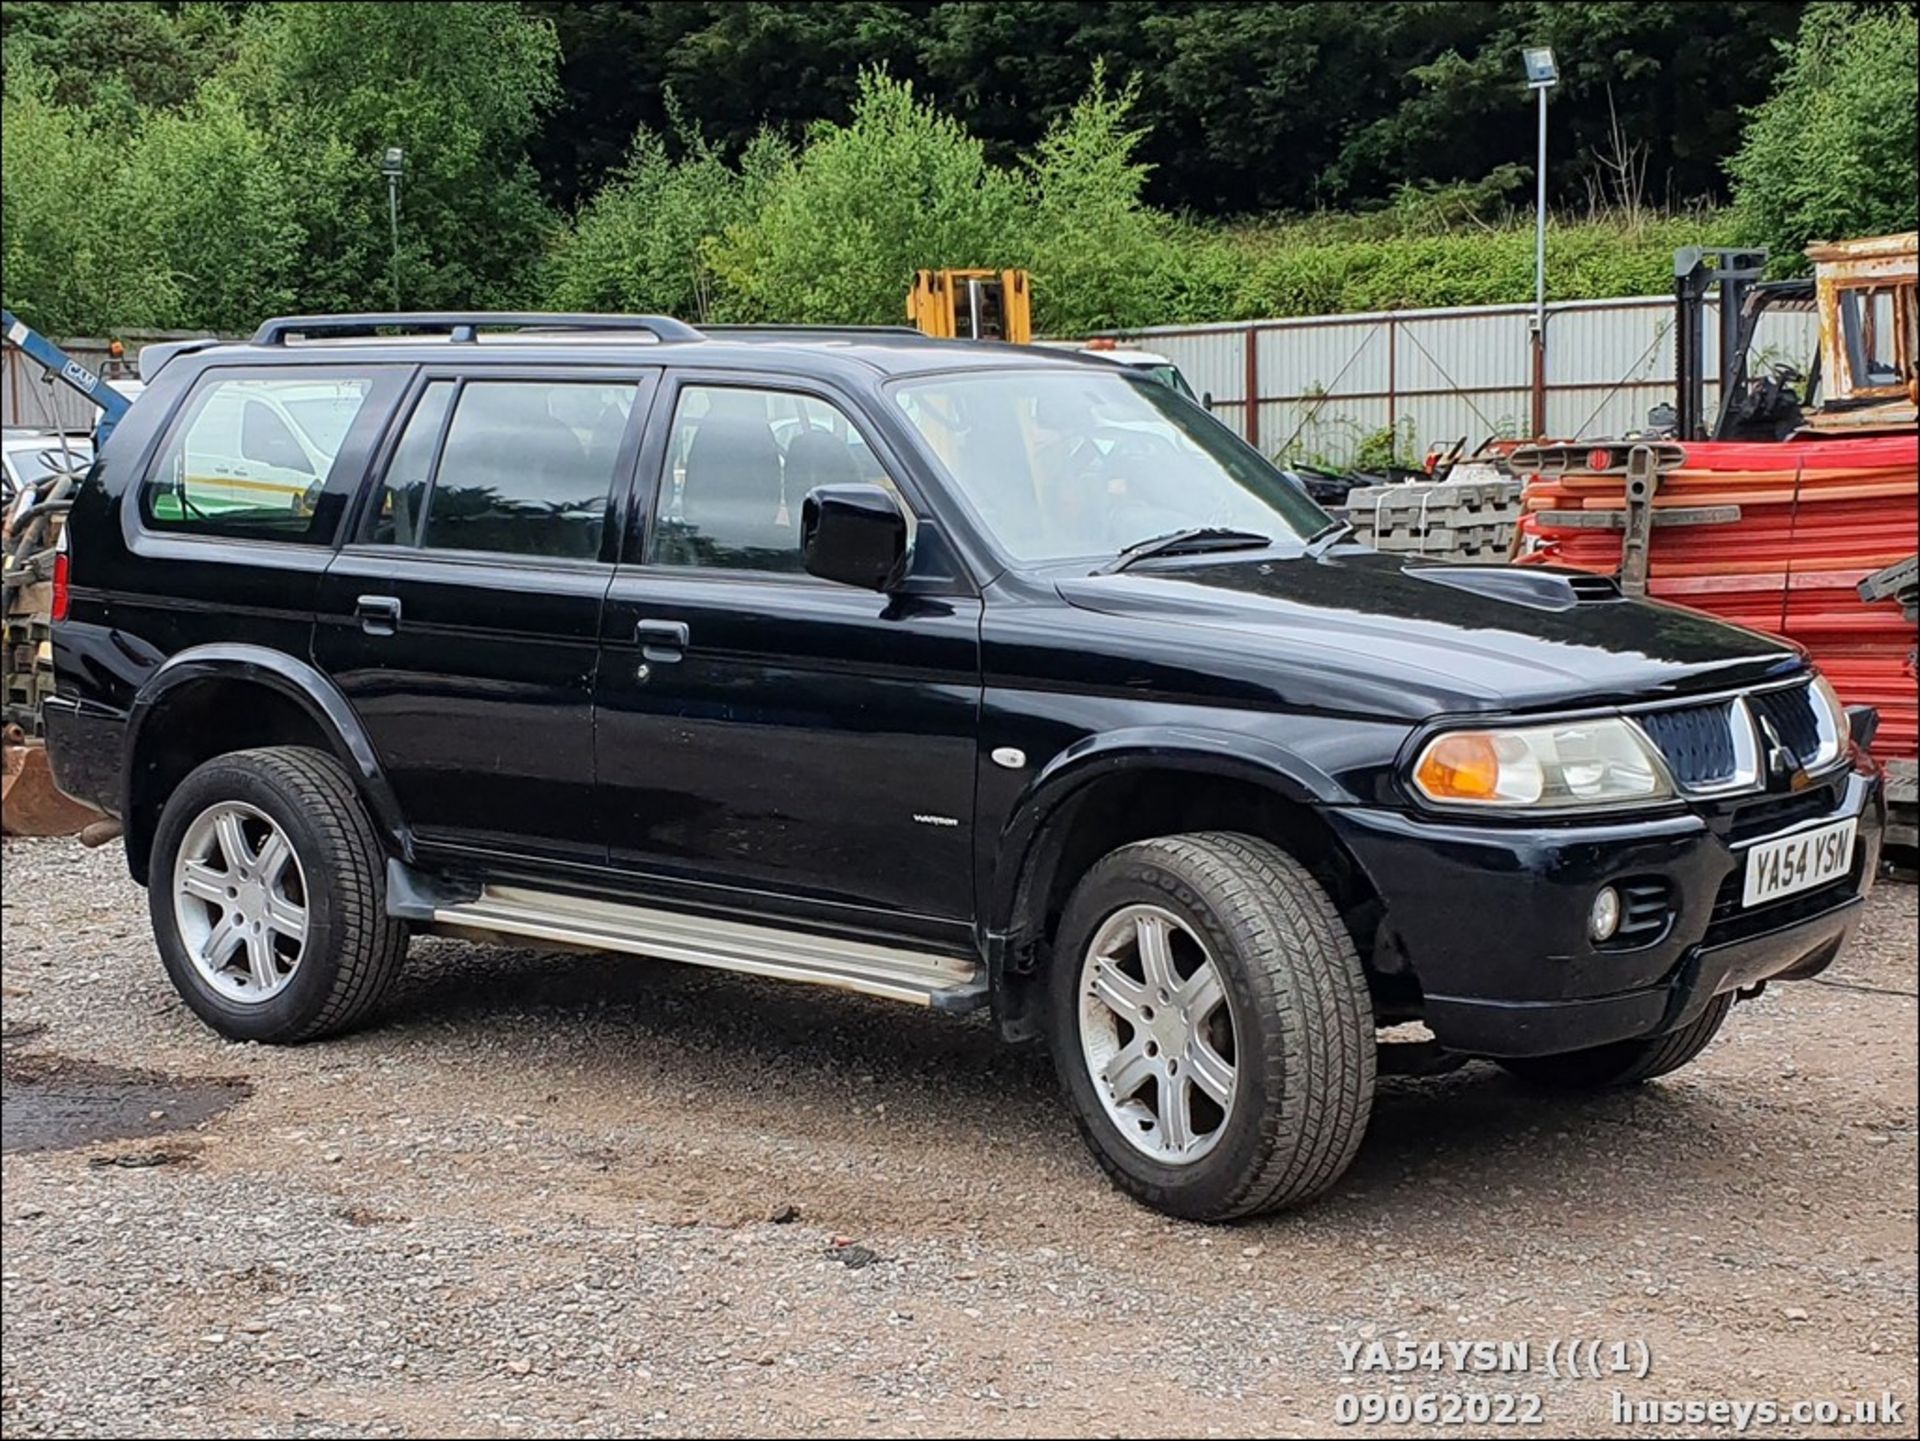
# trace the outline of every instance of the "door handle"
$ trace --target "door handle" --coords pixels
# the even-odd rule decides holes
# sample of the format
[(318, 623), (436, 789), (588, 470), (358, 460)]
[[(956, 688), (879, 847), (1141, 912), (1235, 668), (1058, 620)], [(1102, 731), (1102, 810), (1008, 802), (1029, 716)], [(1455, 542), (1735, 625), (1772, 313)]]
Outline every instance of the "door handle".
[(689, 643), (690, 631), (687, 623), (654, 619), (642, 619), (635, 626), (634, 636), (646, 662), (671, 663), (681, 660)]
[(396, 596), (362, 595), (356, 601), (355, 612), (363, 632), (372, 635), (394, 635), (398, 629), (402, 614), (402, 603)]

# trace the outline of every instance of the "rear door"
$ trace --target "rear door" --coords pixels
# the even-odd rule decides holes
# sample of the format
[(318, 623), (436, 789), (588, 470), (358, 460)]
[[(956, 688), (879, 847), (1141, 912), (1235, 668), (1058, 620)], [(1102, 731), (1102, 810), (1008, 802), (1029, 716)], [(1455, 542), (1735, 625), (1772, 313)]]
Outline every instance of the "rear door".
[(593, 686), (601, 611), (619, 535), (619, 509), (656, 379), (654, 371), (622, 370), (432, 370), (423, 373), (375, 471), (353, 533), (322, 579), (314, 654), (356, 707), (421, 846), (455, 855), (593, 864), (606, 854), (594, 824)]
[[(141, 637), (164, 656), (202, 643), (248, 641), (303, 657), (309, 650), (318, 580), (330, 561), (339, 529), (410, 372), (405, 366), (218, 366), (200, 372), (143, 463), (136, 502), (122, 513), (127, 555), (88, 566), (88, 584), (112, 592), (113, 626)], [(319, 385), (333, 398), (326, 438), (294, 476), (278, 475), (269, 458), (248, 456), (242, 444), (241, 424), (248, 407), (274, 407), (284, 395), (309, 392)]]

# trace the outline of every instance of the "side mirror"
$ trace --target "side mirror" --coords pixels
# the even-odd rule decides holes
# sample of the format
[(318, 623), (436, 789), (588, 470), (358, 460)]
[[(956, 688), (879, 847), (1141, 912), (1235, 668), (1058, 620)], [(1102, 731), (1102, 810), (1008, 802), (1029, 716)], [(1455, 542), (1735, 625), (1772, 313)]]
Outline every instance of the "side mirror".
[(1201, 401), (1203, 408), (1210, 412), (1214, 409), (1214, 397), (1210, 391), (1202, 392)]
[(893, 589), (905, 575), (908, 556), (908, 525), (894, 492), (875, 483), (817, 486), (804, 497), (801, 526), (801, 544), (806, 572), (824, 579), (883, 592)]

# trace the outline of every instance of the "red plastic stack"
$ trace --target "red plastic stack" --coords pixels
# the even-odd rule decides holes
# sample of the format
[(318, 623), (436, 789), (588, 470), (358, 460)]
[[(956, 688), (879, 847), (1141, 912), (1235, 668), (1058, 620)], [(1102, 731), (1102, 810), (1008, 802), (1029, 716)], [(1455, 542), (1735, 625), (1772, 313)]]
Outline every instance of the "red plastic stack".
[[(1915, 629), (1894, 601), (1865, 604), (1855, 589), (1862, 578), (1920, 550), (1920, 436), (1900, 435), (1774, 443), (1686, 443), (1681, 468), (1661, 474), (1655, 509), (1738, 504), (1742, 517), (1736, 524), (1655, 526), (1649, 560), (1650, 595), (1795, 640), (1807, 648), (1846, 702), (1875, 705), (1882, 718), (1875, 752), (1884, 759), (1920, 756), (1920, 700), (1916, 700)], [(1525, 558), (1613, 574), (1619, 569), (1621, 532), (1543, 525), (1536, 514), (1546, 510), (1623, 509), (1623, 476), (1574, 471), (1558, 476), (1529, 475), (1522, 531), (1540, 547)]]

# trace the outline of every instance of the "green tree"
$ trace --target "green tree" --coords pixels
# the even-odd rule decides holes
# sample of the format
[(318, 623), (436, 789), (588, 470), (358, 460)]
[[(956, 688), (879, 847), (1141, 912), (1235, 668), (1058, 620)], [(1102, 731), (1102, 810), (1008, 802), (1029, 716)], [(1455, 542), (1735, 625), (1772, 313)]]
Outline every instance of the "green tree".
[(1063, 334), (1154, 323), (1160, 278), (1157, 262), (1169, 245), (1165, 218), (1147, 208), (1140, 197), (1150, 168), (1133, 158), (1143, 133), (1128, 122), (1140, 88), (1136, 80), (1115, 94), (1106, 86), (1104, 66), (1096, 63), (1092, 84), (1078, 104), (1048, 131), (1026, 164), (1031, 193), (1029, 262), (1034, 275), (1035, 324), (1047, 332)]
[(116, 192), (125, 165), (121, 139), (100, 133), (86, 113), (53, 99), (53, 78), (29, 63), (15, 60), (8, 68), (0, 117), (0, 288), (7, 306), (40, 330), (58, 336), (98, 333), (119, 325), (158, 325), (178, 311), (183, 293), (161, 257), (117, 234), (98, 206)]
[(230, 7), (211, 3), (159, 4), (128, 0), (102, 0), (80, 5), (67, 0), (9, 0), (0, 10), (0, 27), (7, 67), (23, 62), (42, 71), (54, 102), (127, 127), (137, 123), (141, 108), (186, 106), (198, 88), (229, 56), (234, 29)]
[(773, 184), (792, 167), (792, 149), (769, 133), (750, 142), (737, 169), (726, 164), (715, 148), (696, 138), (680, 161), (672, 159), (661, 136), (644, 128), (635, 135), (626, 164), (594, 197), (554, 251), (548, 270), (546, 298), (559, 309), (659, 312), (703, 319), (725, 318), (730, 297), (719, 294), (710, 252), (729, 227), (747, 223), (764, 204)]
[(1122, 82), (1137, 80), (1134, 120), (1142, 125), (1155, 162), (1182, 145), (1186, 137), (1175, 123), (1179, 95), (1160, 81), (1169, 48), (1152, 25), (1156, 17), (1193, 7), (1156, 0), (997, 0), (986, 4), (943, 3), (932, 6), (918, 34), (914, 69), (901, 72), (924, 77), (924, 87), (986, 143), (989, 155), (1007, 164), (1062, 122), (1082, 99), (1090, 72), (1098, 65)]
[(400, 298), (408, 308), (517, 303), (528, 297), (535, 267), (555, 223), (527, 157), (527, 146), (555, 93), (556, 44), (550, 26), (502, 0), (431, 4), (354, 3), (261, 5), (247, 12), (229, 81), (254, 121), (268, 133), (290, 181), (310, 253), (299, 278), (299, 303), (319, 309), (360, 309), (391, 304), (393, 282), (387, 187), (377, 165), (385, 148), (399, 145), (407, 154), (400, 192)]
[(746, 317), (799, 322), (898, 323), (915, 268), (1019, 265), (1025, 253), (1024, 196), (1019, 177), (988, 162), (983, 146), (957, 122), (916, 97), (910, 84), (867, 71), (849, 125), (819, 124), (793, 166), (770, 180), (766, 201), (752, 218), (730, 229), (713, 251), (716, 271)]
[[(1792, 33), (1802, 6), (1769, 0), (1516, 0), (1496, 5), (1377, 5), (1362, 15), (1326, 15), (1341, 48), (1338, 81), (1356, 96), (1335, 152), (1318, 175), (1317, 197), (1329, 204), (1369, 203), (1388, 197), (1405, 182), (1478, 180), (1504, 164), (1513, 179), (1532, 179), (1536, 137), (1519, 61), (1523, 46), (1553, 47), (1562, 78), (1550, 96), (1549, 196), (1558, 204), (1582, 201), (1618, 143), (1641, 150), (1653, 199), (1684, 200), (1721, 193), (1723, 160), (1738, 141), (1741, 106), (1760, 100), (1781, 63), (1774, 42)], [(1320, 11), (1352, 11), (1351, 6), (1313, 6)]]
[(674, 134), (670, 103), (683, 109), (695, 131), (724, 154), (740, 154), (765, 129), (796, 142), (816, 120), (846, 121), (852, 112), (862, 67), (879, 66), (904, 76), (915, 76), (914, 51), (931, 5), (883, 0), (841, 0), (828, 4), (765, 3), (761, 0), (668, 0), (664, 3), (629, 3), (625, 0), (537, 0), (528, 8), (553, 23), (564, 54), (559, 76), (563, 97), (533, 154), (549, 193), (569, 209), (591, 194), (601, 177), (624, 165), (629, 138), (641, 127)]
[(862, 65), (880, 64), (965, 124), (997, 163), (1010, 164), (1073, 109), (1096, 62), (1118, 81), (1140, 78), (1133, 120), (1145, 132), (1138, 158), (1153, 167), (1144, 198), (1159, 206), (1217, 216), (1385, 202), (1406, 182), (1476, 181), (1503, 168), (1534, 163), (1518, 56), (1524, 44), (1553, 43), (1562, 60), (1550, 165), (1556, 201), (1581, 201), (1617, 119), (1627, 144), (1644, 148), (1647, 179), (1655, 198), (1713, 197), (1724, 191), (1723, 161), (1739, 138), (1741, 108), (1763, 99), (1782, 61), (1773, 43), (1794, 34), (1801, 0), (1501, 0), (1497, 3), (1434, 3), (1430, 0), (1178, 0), (860, 0), (826, 5), (727, 0), (609, 0), (543, 4), (535, 12), (553, 18), (563, 49), (564, 102), (545, 127), (537, 152), (550, 192), (570, 206), (620, 163), (636, 126), (664, 127), (666, 93), (678, 95), (695, 130), (732, 154), (765, 125), (797, 142), (813, 120), (847, 121)]
[[(383, 309), (394, 292), (382, 150), (407, 151), (400, 201), (401, 299), (410, 306), (519, 305), (539, 296), (571, 306), (668, 310), (711, 319), (894, 321), (915, 267), (1030, 267), (1040, 328), (1058, 333), (1150, 323), (1524, 299), (1531, 243), (1509, 208), (1534, 163), (1516, 52), (1539, 40), (1559, 50), (1551, 175), (1562, 196), (1582, 197), (1605, 148), (1631, 146), (1656, 193), (1695, 194), (1718, 178), (1741, 115), (1782, 74), (1731, 167), (1745, 234), (1782, 252), (1817, 237), (1913, 225), (1915, 7), (1778, 0), (1231, 4), (1221, 0), (862, 0), (830, 5), (664, 0), (583, 3), (58, 4), (10, 0), (0, 12), (5, 64), (4, 287), (9, 304), (56, 333), (153, 324), (245, 328), (269, 308)], [(1553, 226), (1549, 278), (1556, 298), (1660, 289), (1674, 245), (1732, 238), (1723, 216)], [(545, 195), (564, 196), (574, 223), (564, 224)], [(1259, 214), (1231, 227), (1195, 215)]]
[(1799, 253), (1810, 241), (1842, 239), (1916, 228), (1916, 65), (1920, 63), (1920, 24), (1912, 5), (1820, 3), (1808, 8), (1778, 90), (1753, 112), (1744, 143), (1728, 167), (1736, 185), (1736, 217), (1746, 242), (1768, 246), (1791, 269), (1806, 267)]
[(172, 299), (156, 301), (158, 319), (166, 326), (235, 332), (253, 328), (263, 316), (294, 307), (306, 248), (294, 193), (271, 138), (249, 121), (236, 97), (222, 85), (210, 84), (185, 109), (151, 112), (128, 147), (113, 185), (93, 206), (94, 220), (123, 247), (140, 251), (163, 267), (171, 281)]

